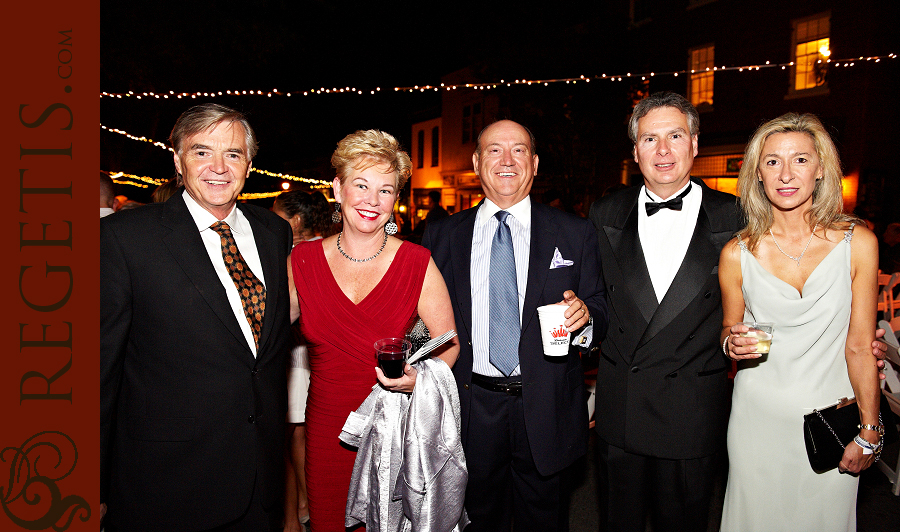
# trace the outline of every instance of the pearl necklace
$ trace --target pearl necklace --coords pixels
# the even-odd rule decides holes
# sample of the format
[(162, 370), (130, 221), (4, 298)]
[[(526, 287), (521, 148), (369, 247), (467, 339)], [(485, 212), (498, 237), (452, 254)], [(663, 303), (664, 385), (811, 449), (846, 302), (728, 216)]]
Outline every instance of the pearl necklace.
[(351, 261), (359, 263), (366, 262), (371, 260), (375, 258), (382, 252), (385, 247), (387, 240), (388, 235), (385, 233), (383, 242), (379, 250), (372, 256), (365, 259), (360, 259), (354, 258), (348, 255), (341, 247), (341, 238), (342, 232), (339, 232), (337, 240), (337, 248), (340, 253), (346, 258)]
[(769, 230), (771, 236), (778, 250), (784, 255), (793, 261), (797, 262), (798, 268), (800, 265), (800, 261), (807, 250), (810, 244), (818, 225), (816, 223), (812, 232), (806, 245), (800, 255), (796, 257), (790, 255), (785, 252), (780, 246), (775, 238), (771, 228)]

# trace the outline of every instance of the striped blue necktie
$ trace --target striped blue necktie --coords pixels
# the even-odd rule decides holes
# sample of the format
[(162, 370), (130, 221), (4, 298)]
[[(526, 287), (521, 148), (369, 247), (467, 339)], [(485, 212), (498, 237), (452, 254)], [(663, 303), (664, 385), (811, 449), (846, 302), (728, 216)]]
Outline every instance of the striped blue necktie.
[(517, 286), (515, 260), (510, 229), (506, 222), (509, 212), (501, 210), (494, 215), (500, 222), (492, 241), (490, 266), (489, 318), (489, 362), (508, 377), (519, 363), (518, 351), (521, 328), (519, 316), (519, 302)]

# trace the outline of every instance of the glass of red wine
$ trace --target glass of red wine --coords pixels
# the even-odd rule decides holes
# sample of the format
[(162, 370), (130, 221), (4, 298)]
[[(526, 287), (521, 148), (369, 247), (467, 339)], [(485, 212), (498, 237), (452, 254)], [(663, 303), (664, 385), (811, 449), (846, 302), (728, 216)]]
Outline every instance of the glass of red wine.
[(403, 338), (386, 338), (376, 341), (374, 345), (376, 352), (378, 364), (387, 378), (395, 379), (401, 377), (412, 346), (410, 341)]

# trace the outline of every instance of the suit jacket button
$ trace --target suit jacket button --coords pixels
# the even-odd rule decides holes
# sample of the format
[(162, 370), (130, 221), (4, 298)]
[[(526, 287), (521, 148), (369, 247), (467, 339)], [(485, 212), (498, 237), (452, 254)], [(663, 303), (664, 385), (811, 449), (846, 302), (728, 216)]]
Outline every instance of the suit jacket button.
[(251, 414), (248, 418), (248, 423), (252, 423), (251, 424), (255, 423), (255, 417), (252, 415)]
[(678, 375), (677, 371), (672, 373), (667, 376), (671, 378), (676, 378)]
[(256, 376), (258, 374), (259, 370), (255, 368), (251, 370), (251, 374), (254, 376)]
[(636, 366), (635, 366), (631, 368), (631, 372), (634, 373), (636, 373), (640, 371), (640, 368)]
[(690, 334), (688, 338), (689, 339), (693, 339), (695, 336), (695, 334)]
[(614, 292), (615, 290), (615, 285), (610, 285), (610, 292)]
[(618, 329), (620, 333), (624, 333), (624, 328), (620, 326), (619, 325)]
[(711, 296), (711, 291), (709, 291), (704, 294), (704, 298), (709, 299)]

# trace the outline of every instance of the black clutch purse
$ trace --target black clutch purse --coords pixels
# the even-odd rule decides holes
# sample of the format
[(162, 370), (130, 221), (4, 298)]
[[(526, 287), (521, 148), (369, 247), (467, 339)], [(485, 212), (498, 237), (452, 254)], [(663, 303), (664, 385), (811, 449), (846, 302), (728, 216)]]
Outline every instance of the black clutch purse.
[[(844, 398), (835, 404), (821, 409), (816, 409), (804, 416), (804, 437), (808, 458), (812, 469), (818, 472), (825, 472), (838, 466), (843, 455), (845, 447), (859, 434), (860, 419), (855, 397), (850, 399)], [(886, 445), (897, 441), (898, 437), (896, 422), (886, 397), (880, 393), (880, 416), (885, 428), (885, 434), (882, 438)]]

